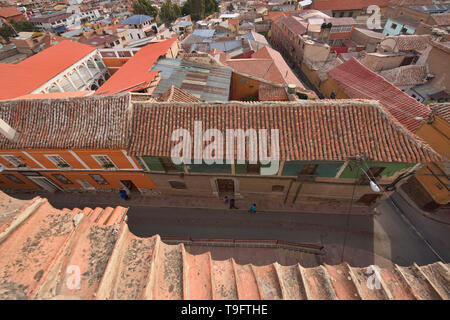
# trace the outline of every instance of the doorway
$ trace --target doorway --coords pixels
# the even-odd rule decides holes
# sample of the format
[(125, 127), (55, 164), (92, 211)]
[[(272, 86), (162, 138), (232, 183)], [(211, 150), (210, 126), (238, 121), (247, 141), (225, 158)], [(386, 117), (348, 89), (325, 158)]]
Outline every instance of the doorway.
[(141, 192), (139, 190), (134, 183), (130, 180), (121, 180), (119, 181), (123, 188), (124, 188), (129, 192), (133, 193), (137, 193)]
[(49, 179), (43, 176), (27, 176), (28, 180), (29, 179), (38, 185), (45, 190), (50, 192), (61, 191), (62, 191), (62, 188), (61, 188)]
[(234, 181), (233, 179), (216, 179), (219, 197), (228, 196), (234, 197), (235, 190)]

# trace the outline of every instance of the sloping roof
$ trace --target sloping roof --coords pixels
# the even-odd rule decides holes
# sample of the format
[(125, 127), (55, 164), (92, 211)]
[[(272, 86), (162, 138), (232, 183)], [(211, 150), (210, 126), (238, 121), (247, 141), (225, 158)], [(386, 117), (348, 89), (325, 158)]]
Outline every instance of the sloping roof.
[(202, 101), (191, 94), (173, 85), (167, 90), (167, 91), (163, 93), (158, 97), (158, 101), (163, 102), (200, 102)]
[(390, 18), (390, 20), (391, 20), (398, 23), (398, 24), (410, 26), (410, 27), (417, 28), (421, 22), (415, 19), (405, 16), (401, 15), (403, 16), (399, 16)]
[(449, 26), (450, 24), (450, 13), (443, 13), (441, 14), (433, 14), (431, 15), (437, 26)]
[[(325, 264), (316, 267), (306, 268), (299, 265), (283, 266), (277, 263), (262, 266), (237, 264), (233, 258), (223, 261), (213, 260), (209, 252), (198, 255), (188, 253), (183, 244), (173, 245), (165, 244), (158, 235), (148, 238), (140, 238), (130, 232), (125, 221), (127, 208), (119, 207), (72, 209), (57, 210), (44, 199), (37, 197), (25, 204), (19, 203), (2, 193), (1, 202), (13, 202), (17, 212), (0, 223), (0, 276), (0, 300), (19, 299), (152, 299), (161, 300), (184, 299), (190, 300), (201, 299), (253, 300), (292, 299), (296, 300), (355, 299), (372, 300), (413, 299), (446, 300), (450, 298), (450, 272), (448, 264), (439, 262), (425, 266), (402, 267), (395, 265), (375, 271), (369, 267), (352, 267), (345, 263), (333, 266)], [(379, 281), (379, 287), (370, 288), (367, 283), (377, 284), (374, 277)], [(74, 278), (74, 274), (80, 274), (79, 282)]]
[(96, 35), (89, 38), (83, 41), (80, 41), (80, 43), (86, 44), (94, 46), (98, 46), (102, 45), (106, 43), (110, 43), (120, 39), (118, 36), (108, 34), (106, 35), (101, 34), (103, 35)]
[(313, 8), (320, 10), (349, 10), (364, 9), (372, 5), (377, 5), (381, 7), (387, 7), (390, 0), (338, 0), (340, 1), (332, 0), (315, 0), (313, 3)]
[(242, 37), (247, 40), (252, 40), (268, 45), (270, 44), (268, 42), (264, 35), (258, 33), (253, 31), (251, 31)]
[(214, 36), (215, 32), (215, 30), (213, 29), (195, 29), (192, 34), (195, 36), (197, 36), (205, 38), (210, 38)]
[(10, 18), (19, 15), (23, 15), (21, 11), (16, 7), (12, 6), (8, 7), (0, 7), (0, 17), (6, 18)]
[(384, 41), (388, 39), (392, 39), (396, 42), (398, 50), (401, 51), (413, 51), (411, 50), (422, 51), (424, 50), (428, 47), (431, 36), (429, 35), (400, 35), (396, 36), (390, 36), (385, 38)]
[(391, 83), (396, 86), (414, 86), (422, 84), (426, 82), (427, 73), (427, 69), (425, 65), (407, 65), (387, 70), (381, 71), (380, 74), (384, 78)]
[(307, 29), (301, 21), (301, 19), (297, 17), (291, 16), (284, 16), (284, 15), (277, 19), (274, 23), (279, 25), (282, 24), (286, 26), (294, 35), (302, 35), (306, 33)]
[(67, 99), (54, 99), (16, 100), (0, 102), (0, 118), (21, 134), (16, 142), (11, 142), (2, 135), (0, 137), (0, 149), (15, 149), (26, 148), (35, 149), (100, 148), (126, 148), (129, 134), (128, 130), (129, 126), (127, 120), (130, 95), (115, 95), (117, 96), (97, 97), (93, 96)]
[(288, 100), (287, 91), (286, 93), (286, 88), (282, 87), (277, 87), (266, 85), (260, 85), (258, 91), (258, 100), (261, 101), (283, 101)]
[(434, 114), (440, 117), (449, 123), (450, 126), (450, 103), (446, 102), (448, 103), (444, 103), (430, 104), (430, 108), (432, 109), (433, 113)]
[(55, 92), (40, 94), (29, 94), (17, 97), (11, 100), (16, 100), (37, 99), (51, 99), (66, 98), (77, 97), (88, 96), (94, 93), (94, 91), (87, 90), (85, 91), (79, 91), (59, 92)]
[(433, 4), (433, 1), (435, 0), (389, 0), (389, 5), (392, 6), (398, 6), (415, 5), (424, 5)]
[(144, 23), (148, 21), (154, 19), (150, 16), (144, 15), (134, 15), (132, 16), (119, 22), (118, 23), (118, 24), (127, 25), (139, 25)]
[(161, 94), (174, 85), (204, 101), (229, 101), (230, 84), (232, 72), (231, 68), (213, 64), (205, 64), (179, 59), (161, 59), (154, 65), (152, 70), (159, 70), (162, 78), (153, 92), (154, 96)]
[(274, 102), (246, 103), (233, 101), (229, 103), (159, 103), (135, 103), (133, 107), (132, 136), (129, 153), (138, 156), (165, 156), (170, 157), (172, 148), (176, 143), (169, 140), (174, 129), (182, 128), (188, 130), (193, 137), (194, 121), (202, 121), (204, 130), (208, 128), (215, 128), (223, 132), (227, 129), (251, 128), (256, 129), (278, 129), (280, 140), (280, 160), (293, 161), (341, 161), (364, 152), (370, 160), (384, 162), (405, 162), (410, 163), (425, 162), (440, 158), (432, 149), (400, 125), (375, 101), (333, 100), (306, 101), (298, 102)]
[(127, 91), (136, 90), (137, 87), (142, 88), (148, 86), (158, 73), (157, 71), (150, 71), (155, 62), (159, 59), (159, 57), (167, 53), (168, 50), (177, 39), (177, 37), (172, 38), (161, 42), (148, 44), (142, 48), (105, 82), (96, 92), (96, 94), (112, 94)]
[(74, 64), (96, 49), (95, 47), (67, 40), (63, 40), (57, 44), (45, 49), (17, 64), (13, 65), (0, 63), (0, 74), (9, 76), (2, 76), (0, 78), (0, 99), (9, 99), (30, 93)]
[(420, 117), (426, 118), (431, 111), (429, 108), (408, 95), (396, 87), (379, 75), (373, 72), (360, 63), (357, 59), (353, 58), (336, 67), (328, 72), (329, 77), (336, 81), (340, 88), (351, 98), (369, 99), (378, 100), (383, 106), (388, 111), (403, 125), (413, 133), (422, 123), (413, 118)]

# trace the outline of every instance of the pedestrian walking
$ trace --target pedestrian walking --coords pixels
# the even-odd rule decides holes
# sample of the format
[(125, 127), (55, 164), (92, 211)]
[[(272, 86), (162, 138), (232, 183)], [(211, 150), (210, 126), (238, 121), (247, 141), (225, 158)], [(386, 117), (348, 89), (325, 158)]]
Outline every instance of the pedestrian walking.
[(238, 209), (235, 205), (235, 199), (233, 198), (230, 199), (229, 209)]
[(120, 198), (124, 199), (125, 200), (129, 200), (129, 197), (126, 191), (127, 190), (123, 190), (123, 189), (119, 191), (119, 194)]
[(224, 196), (223, 199), (223, 201), (226, 205), (229, 201), (229, 200), (228, 196)]
[(247, 211), (250, 213), (256, 213), (256, 204), (254, 203), (252, 203), (249, 210)]

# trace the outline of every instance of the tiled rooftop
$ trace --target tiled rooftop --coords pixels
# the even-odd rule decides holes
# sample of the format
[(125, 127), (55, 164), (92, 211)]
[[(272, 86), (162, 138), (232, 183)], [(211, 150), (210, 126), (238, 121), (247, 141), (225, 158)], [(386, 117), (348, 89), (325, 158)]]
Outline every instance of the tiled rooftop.
[(276, 102), (244, 103), (236, 102), (208, 104), (204, 103), (134, 103), (133, 111), (132, 129), (134, 133), (130, 145), (130, 154), (138, 156), (171, 156), (170, 152), (175, 143), (170, 140), (171, 134), (175, 129), (184, 128), (193, 135), (194, 121), (202, 121), (204, 130), (214, 128), (223, 132), (227, 129), (279, 129), (280, 143), (280, 159), (288, 161), (297, 160), (301, 161), (320, 160), (341, 161), (364, 152), (369, 160), (385, 162), (394, 162), (421, 163), (440, 159), (436, 153), (392, 118), (378, 103), (372, 101), (334, 100), (306, 101), (294, 102)]
[(127, 93), (122, 95), (99, 97), (95, 96), (87, 97), (60, 99), (41, 99), (4, 101), (0, 102), (0, 117), (16, 130), (20, 132), (17, 142), (11, 142), (0, 134), (0, 149), (29, 148), (33, 149), (50, 148), (123, 148), (127, 146), (128, 130), (127, 116), (130, 97)]
[(440, 117), (446, 121), (450, 124), (450, 103), (446, 102), (448, 103), (443, 103), (431, 104), (430, 106), (434, 114)]
[(189, 93), (173, 85), (172, 86), (158, 97), (158, 101), (163, 102), (200, 102), (202, 101)]
[(431, 39), (431, 35), (399, 35), (397, 36), (392, 36), (386, 37), (384, 41), (388, 39), (393, 39), (395, 42), (399, 51), (411, 51), (415, 50), (416, 51), (421, 52), (427, 48), (429, 44), (429, 40)]
[[(122, 207), (72, 209), (55, 210), (46, 199), (37, 197), (24, 205), (16, 204), (16, 213), (0, 222), (0, 299), (188, 299), (192, 300), (201, 299), (254, 300), (291, 299), (304, 300), (341, 299), (372, 300), (413, 299), (448, 300), (450, 296), (450, 271), (448, 265), (439, 262), (425, 266), (413, 265), (409, 267), (394, 266), (380, 269), (374, 274), (380, 286), (371, 288), (369, 284), (377, 285), (376, 281), (370, 281), (374, 272), (370, 268), (351, 267), (347, 263), (306, 268), (299, 265), (283, 266), (277, 263), (261, 266), (251, 264), (239, 265), (232, 258), (224, 261), (213, 260), (209, 252), (198, 255), (188, 254), (183, 244), (171, 245), (164, 244), (158, 235), (148, 238), (140, 238), (130, 232), (125, 221), (127, 209)], [(2, 195), (0, 201), (11, 201), (8, 196)], [(80, 275), (79, 282), (76, 278), (76, 273)]]
[(349, 98), (378, 100), (385, 109), (390, 113), (403, 125), (413, 133), (422, 123), (413, 118), (420, 117), (426, 118), (431, 111), (428, 107), (422, 104), (396, 87), (381, 76), (368, 69), (354, 58), (353, 58), (336, 67), (328, 72), (329, 77), (333, 79), (346, 94)]
[(391, 83), (396, 86), (414, 86), (426, 83), (427, 71), (427, 67), (424, 65), (407, 65), (387, 70), (381, 71), (380, 74), (384, 78)]

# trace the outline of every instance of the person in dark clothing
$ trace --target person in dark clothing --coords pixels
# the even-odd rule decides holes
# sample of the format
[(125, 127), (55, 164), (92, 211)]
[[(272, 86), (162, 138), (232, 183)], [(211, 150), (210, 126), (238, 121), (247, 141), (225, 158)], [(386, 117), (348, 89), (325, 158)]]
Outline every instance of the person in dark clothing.
[(233, 198), (231, 198), (230, 201), (229, 209), (238, 209), (235, 205), (235, 199)]
[(125, 200), (129, 200), (129, 197), (126, 191), (122, 189), (119, 193), (120, 197), (121, 198)]

